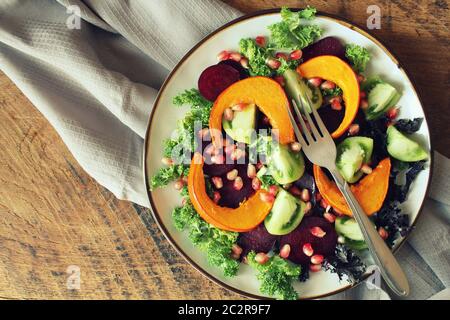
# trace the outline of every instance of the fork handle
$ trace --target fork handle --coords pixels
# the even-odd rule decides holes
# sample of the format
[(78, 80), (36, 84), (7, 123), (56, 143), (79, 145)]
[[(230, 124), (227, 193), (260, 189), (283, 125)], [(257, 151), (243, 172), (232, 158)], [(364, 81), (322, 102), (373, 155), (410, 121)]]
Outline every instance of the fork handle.
[(399, 296), (407, 296), (409, 293), (409, 286), (408, 281), (402, 269), (388, 246), (378, 233), (375, 227), (366, 214), (356, 199), (347, 183), (336, 169), (329, 169), (337, 185), (347, 202), (352, 212), (354, 217), (358, 223), (370, 252), (376, 264), (379, 268), (382, 276), (393, 292)]

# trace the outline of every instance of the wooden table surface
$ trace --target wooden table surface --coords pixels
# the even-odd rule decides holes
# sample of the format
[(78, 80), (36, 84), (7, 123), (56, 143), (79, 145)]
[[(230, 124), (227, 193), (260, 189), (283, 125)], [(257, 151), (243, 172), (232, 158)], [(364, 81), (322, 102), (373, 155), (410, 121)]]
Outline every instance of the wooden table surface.
[[(124, 201), (120, 201), (86, 174), (77, 163), (53, 128), (6, 76), (0, 72), (0, 299), (140, 299), (171, 298), (188, 299), (228, 299), (240, 297), (212, 283), (188, 265), (166, 241), (151, 217), (149, 210)], [(382, 9), (382, 28), (373, 32), (397, 54), (416, 82), (422, 95), (432, 132), (434, 148), (445, 155), (450, 156), (449, 142), (450, 130), (449, 91), (449, 10), (447, 0), (426, 1), (406, 0), (372, 1)], [(310, 4), (325, 12), (341, 15), (361, 25), (365, 25), (367, 17), (365, 1), (327, 1), (226, 0), (229, 4), (245, 12), (285, 5), (301, 7)], [(81, 290), (67, 290), (67, 268), (72, 265), (79, 266), (81, 274)]]

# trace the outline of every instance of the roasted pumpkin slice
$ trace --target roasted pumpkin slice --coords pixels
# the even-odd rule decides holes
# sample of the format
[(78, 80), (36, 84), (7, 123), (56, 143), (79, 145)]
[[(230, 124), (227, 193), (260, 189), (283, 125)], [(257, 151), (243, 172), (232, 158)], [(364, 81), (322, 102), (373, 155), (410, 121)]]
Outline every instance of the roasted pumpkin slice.
[[(277, 129), (280, 144), (286, 144), (294, 141), (294, 134), (292, 125), (290, 124), (288, 112), (289, 102), (283, 89), (277, 82), (267, 77), (252, 77), (234, 83), (219, 95), (214, 104), (210, 114), (209, 125), (210, 129), (220, 133), (222, 129), (222, 117), (225, 109), (241, 103), (255, 104), (259, 109), (263, 113), (269, 118), (272, 128)], [(213, 136), (213, 144), (215, 139), (215, 133)]]
[[(366, 176), (357, 184), (351, 185), (351, 189), (359, 203), (366, 213), (367, 215), (371, 215), (380, 210), (386, 197), (389, 185), (389, 180), (391, 165), (390, 159), (386, 158), (379, 163), (372, 173)], [(318, 188), (323, 198), (334, 208), (346, 215), (352, 216), (351, 211), (346, 202), (343, 196), (335, 183), (331, 181), (319, 166), (314, 165), (314, 177)]]
[(301, 76), (307, 78), (312, 78), (317, 77), (334, 82), (338, 86), (343, 90), (343, 99), (345, 103), (345, 112), (344, 119), (336, 130), (331, 134), (333, 138), (337, 138), (344, 134), (355, 118), (358, 111), (360, 98), (360, 89), (356, 74), (349, 65), (338, 57), (325, 55), (311, 59), (300, 65), (297, 69)]
[(203, 169), (203, 156), (199, 153), (195, 153), (192, 159), (189, 171), (188, 184), (189, 197), (194, 207), (201, 217), (207, 222), (223, 230), (239, 232), (245, 232), (253, 229), (259, 225), (265, 218), (271, 210), (273, 203), (261, 201), (260, 195), (268, 191), (263, 190), (258, 191), (245, 201), (236, 209), (218, 206), (209, 196), (206, 191), (205, 180)]

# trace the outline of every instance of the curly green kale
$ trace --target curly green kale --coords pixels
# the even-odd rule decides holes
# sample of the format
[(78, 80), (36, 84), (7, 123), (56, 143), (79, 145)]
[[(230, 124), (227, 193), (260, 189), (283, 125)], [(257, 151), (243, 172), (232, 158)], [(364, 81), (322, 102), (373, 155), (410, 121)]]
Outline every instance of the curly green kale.
[(191, 153), (196, 149), (196, 130), (198, 126), (202, 128), (208, 126), (210, 112), (212, 107), (212, 103), (201, 96), (197, 89), (186, 90), (173, 98), (173, 104), (178, 107), (186, 105), (190, 105), (190, 110), (186, 113), (185, 117), (178, 122), (176, 132), (176, 138), (166, 139), (163, 144), (163, 156), (170, 158), (176, 163), (172, 166), (160, 168), (158, 172), (151, 178), (150, 189), (154, 189), (166, 186), (168, 183), (187, 175), (188, 165), (184, 165), (188, 159), (189, 161)]
[(292, 282), (297, 280), (301, 272), (301, 267), (294, 264), (276, 255), (271, 257), (267, 263), (261, 264), (255, 261), (256, 252), (252, 251), (247, 255), (247, 258), (249, 265), (258, 271), (257, 279), (261, 282), (260, 291), (265, 294), (276, 297), (277, 299), (290, 300), (295, 300), (298, 298), (298, 294), (292, 286)]
[(302, 49), (312, 43), (321, 36), (322, 32), (321, 28), (316, 25), (302, 24), (302, 20), (310, 20), (314, 19), (316, 13), (316, 9), (309, 6), (305, 9), (297, 12), (293, 12), (286, 7), (282, 8), (281, 13), (282, 21), (269, 26), (269, 30), (271, 31), (271, 46), (279, 48), (292, 50), (297, 49)]
[(156, 174), (152, 176), (150, 183), (151, 190), (165, 186), (171, 182), (176, 180), (186, 175), (189, 167), (181, 164), (176, 164), (168, 167), (164, 167), (160, 168)]
[(257, 45), (254, 39), (248, 38), (244, 39), (241, 39), (239, 43), (240, 49), (240, 53), (246, 57), (249, 61), (249, 72), (251, 76), (271, 76), (273, 72), (271, 68), (269, 68), (266, 64), (267, 59), (269, 58), (269, 54), (266, 49)]
[(206, 253), (208, 261), (211, 265), (221, 268), (225, 276), (233, 276), (237, 273), (239, 266), (239, 262), (230, 256), (232, 245), (237, 242), (238, 233), (225, 231), (219, 229), (204, 221), (198, 214), (188, 199), (184, 206), (175, 208), (172, 214), (175, 227), (178, 231), (188, 230), (188, 235), (193, 244)]
[(365, 48), (361, 46), (354, 44), (348, 44), (345, 49), (345, 54), (346, 56), (350, 61), (354, 69), (358, 72), (364, 72), (366, 68), (367, 64), (371, 57), (369, 51)]
[(323, 95), (324, 96), (333, 97), (338, 96), (342, 96), (343, 92), (341, 88), (337, 87), (333, 88), (335, 89), (325, 89), (321, 90)]

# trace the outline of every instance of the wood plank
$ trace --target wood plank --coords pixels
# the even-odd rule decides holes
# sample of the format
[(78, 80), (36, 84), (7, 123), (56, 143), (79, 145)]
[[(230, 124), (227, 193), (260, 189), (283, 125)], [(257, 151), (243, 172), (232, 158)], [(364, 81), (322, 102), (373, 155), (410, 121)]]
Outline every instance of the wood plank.
[[(74, 159), (52, 127), (5, 75), (0, 73), (0, 149), (2, 153), (0, 160), (0, 298), (13, 299), (165, 299), (220, 299), (239, 298), (239, 296), (220, 288), (195, 271), (174, 251), (158, 230), (148, 210), (117, 199), (86, 174)], [(450, 157), (448, 145), (450, 114), (447, 110), (449, 103), (448, 89), (449, 83), (448, 63), (449, 59), (448, 5), (446, 1), (374, 1), (383, 9), (382, 29), (374, 31), (375, 35), (389, 45), (409, 70), (422, 92), (432, 130), (435, 149)], [(361, 1), (307, 1), (320, 10), (341, 15), (361, 25), (365, 25), (366, 5)], [(306, 1), (250, 0), (227, 0), (226, 2), (246, 12), (283, 5), (304, 6)], [(67, 290), (67, 268), (71, 265), (79, 266), (81, 271), (81, 290)]]

